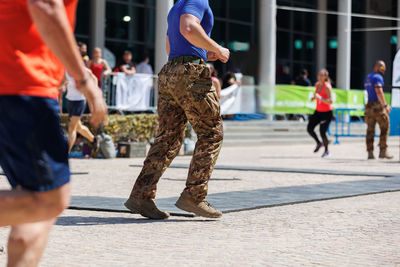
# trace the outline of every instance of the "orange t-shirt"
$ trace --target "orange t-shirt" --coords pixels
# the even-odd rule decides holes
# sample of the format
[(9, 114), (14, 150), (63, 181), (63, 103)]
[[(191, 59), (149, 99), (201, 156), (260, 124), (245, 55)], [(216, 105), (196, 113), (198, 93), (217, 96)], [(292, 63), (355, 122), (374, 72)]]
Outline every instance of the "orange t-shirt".
[[(0, 0), (0, 7), (0, 95), (23, 95), (53, 98), (57, 98), (58, 94), (58, 88), (63, 77), (65, 71), (63, 66), (42, 40), (36, 27), (33, 23), (28, 11), (27, 0)], [(72, 28), (75, 22), (75, 13), (78, 0), (64, 0), (68, 18)]]

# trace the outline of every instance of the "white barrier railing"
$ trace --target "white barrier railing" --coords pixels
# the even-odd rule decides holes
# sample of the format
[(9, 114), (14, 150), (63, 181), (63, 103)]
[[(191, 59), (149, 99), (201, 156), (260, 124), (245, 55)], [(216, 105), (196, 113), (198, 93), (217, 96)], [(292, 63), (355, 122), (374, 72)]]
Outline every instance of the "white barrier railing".
[[(122, 114), (126, 112), (152, 112), (156, 113), (158, 97), (157, 82), (158, 78), (156, 75), (140, 74), (127, 75), (124, 73), (118, 72), (102, 78), (102, 89), (107, 104), (110, 110), (117, 110)], [(243, 113), (256, 113), (257, 109), (256, 98), (257, 100), (256, 86), (252, 86), (236, 85), (236, 84), (222, 90), (221, 95), (221, 115), (227, 115)]]
[(141, 74), (134, 74), (129, 76), (124, 73), (119, 72), (115, 72), (107, 76), (102, 78), (102, 89), (105, 100), (110, 110), (118, 110), (121, 114), (128, 111), (135, 112), (155, 112), (156, 110), (158, 96), (157, 87), (157, 75)]

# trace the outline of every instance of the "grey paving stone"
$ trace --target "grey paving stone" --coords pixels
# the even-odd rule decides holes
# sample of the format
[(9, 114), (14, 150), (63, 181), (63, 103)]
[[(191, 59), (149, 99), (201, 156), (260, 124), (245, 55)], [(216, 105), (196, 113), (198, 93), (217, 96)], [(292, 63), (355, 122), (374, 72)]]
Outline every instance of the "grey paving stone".
[[(207, 197), (208, 201), (216, 207), (226, 213), (229, 212), (240, 211), (264, 207), (268, 207), (284, 205), (339, 198), (386, 192), (400, 191), (400, 177), (392, 177), (384, 179), (355, 181), (351, 181), (335, 183), (320, 184), (271, 188), (210, 194)], [(75, 208), (99, 209), (117, 211), (127, 211), (123, 204), (126, 198), (117, 198), (97, 196), (73, 196), (70, 207)], [(186, 213), (176, 208), (174, 204), (178, 197), (173, 197), (169, 198), (161, 198), (156, 200), (159, 207), (164, 210), (168, 211), (175, 215), (185, 215)]]

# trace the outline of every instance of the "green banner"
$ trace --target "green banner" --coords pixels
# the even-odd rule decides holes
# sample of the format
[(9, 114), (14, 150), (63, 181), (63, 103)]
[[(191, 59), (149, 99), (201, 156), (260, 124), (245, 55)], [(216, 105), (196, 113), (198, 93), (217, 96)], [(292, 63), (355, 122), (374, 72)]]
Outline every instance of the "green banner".
[[(310, 101), (313, 96), (315, 89), (314, 87), (308, 87), (288, 85), (276, 85), (274, 108), (264, 108), (264, 111), (277, 114), (311, 114), (315, 111), (316, 105), (316, 101)], [(354, 115), (363, 115), (363, 111), (365, 103), (365, 96), (364, 91), (358, 90), (351, 90), (333, 89), (333, 108), (335, 109), (346, 108), (357, 109), (362, 112), (353, 112)], [(385, 94), (385, 97), (388, 103), (390, 103), (391, 94)]]

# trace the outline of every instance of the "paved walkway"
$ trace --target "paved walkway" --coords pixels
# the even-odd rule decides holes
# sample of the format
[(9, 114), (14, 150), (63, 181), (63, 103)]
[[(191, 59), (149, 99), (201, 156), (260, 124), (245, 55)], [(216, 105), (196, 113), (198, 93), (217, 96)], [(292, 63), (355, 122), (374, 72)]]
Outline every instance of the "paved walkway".
[[(218, 166), (251, 166), (259, 168), (307, 169), (316, 170), (349, 171), (348, 175), (311, 173), (250, 171), (223, 169), (215, 171), (209, 187), (209, 199), (215, 206), (231, 213), (225, 213), (222, 219), (216, 220), (174, 216), (166, 221), (145, 220), (139, 216), (123, 212), (99, 212), (83, 210), (66, 210), (59, 219), (51, 235), (49, 244), (41, 266), (265, 266), (400, 266), (400, 191), (321, 201), (318, 199), (400, 190), (400, 178), (368, 175), (354, 175), (358, 173), (400, 174), (398, 139), (393, 137), (390, 141), (390, 152), (396, 156), (396, 161), (379, 160), (367, 161), (362, 139), (345, 140), (340, 146), (332, 146), (332, 158), (322, 159), (311, 152), (313, 148), (311, 144), (283, 144), (243, 147), (226, 147), (222, 151)], [(97, 160), (72, 160), (72, 170), (81, 174), (73, 176), (73, 195), (76, 206), (91, 206), (123, 210), (121, 203), (129, 194), (132, 184), (141, 169), (129, 165), (140, 165), (144, 159), (116, 159), (111, 161)], [(167, 170), (160, 182), (157, 198), (161, 206), (174, 211), (172, 205), (184, 187), (187, 170), (172, 168)], [(0, 245), (6, 242), (8, 229), (2, 228), (0, 232)], [(188, 164), (191, 157), (178, 157), (175, 164)], [(9, 188), (4, 178), (0, 175), (0, 188)], [(6, 255), (0, 253), (0, 267), (4, 263)], [(262, 206), (269, 207), (253, 210), (237, 211)]]

